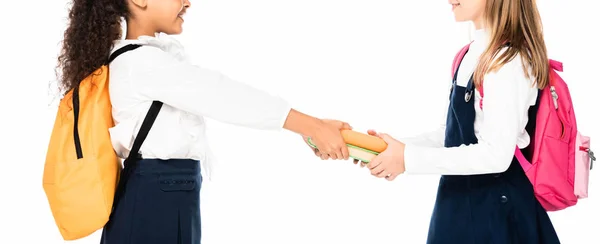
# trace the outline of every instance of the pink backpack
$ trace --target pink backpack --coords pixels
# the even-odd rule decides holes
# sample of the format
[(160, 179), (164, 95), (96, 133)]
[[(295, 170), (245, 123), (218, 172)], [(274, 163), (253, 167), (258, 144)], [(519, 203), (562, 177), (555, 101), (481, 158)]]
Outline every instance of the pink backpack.
[[(562, 63), (554, 60), (549, 60), (550, 70), (550, 85), (539, 92), (538, 105), (535, 121), (534, 137), (529, 147), (530, 161), (524, 156), (521, 150), (517, 147), (515, 151), (515, 155), (533, 186), (534, 192), (538, 200), (546, 211), (557, 211), (575, 205), (579, 199), (587, 198), (589, 173), (592, 168), (595, 158), (590, 148), (590, 137), (581, 135), (577, 129), (576, 119), (570, 94), (567, 84), (557, 73), (563, 70)], [(452, 68), (452, 77), (469, 48), (470, 44), (462, 48), (455, 57)], [(481, 97), (479, 106), (483, 109), (483, 82), (481, 89), (477, 89)]]

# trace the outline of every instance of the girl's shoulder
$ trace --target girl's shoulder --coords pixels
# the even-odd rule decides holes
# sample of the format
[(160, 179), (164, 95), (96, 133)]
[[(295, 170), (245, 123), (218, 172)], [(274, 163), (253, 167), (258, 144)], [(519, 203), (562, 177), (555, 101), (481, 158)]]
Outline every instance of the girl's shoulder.
[(142, 63), (153, 63), (156, 61), (165, 61), (174, 62), (172, 61), (186, 62), (188, 59), (183, 46), (178, 40), (171, 36), (159, 33), (154, 36), (141, 36), (136, 39), (119, 40), (115, 41), (111, 53), (127, 45), (132, 44), (142, 45), (142, 47), (137, 49), (134, 51), (129, 53), (128, 57), (131, 59), (135, 59)]
[[(517, 53), (501, 66), (493, 73), (499, 73), (505, 76), (514, 76), (521, 77), (528, 80), (525, 78), (529, 76), (525, 73), (531, 70), (525, 66), (522, 55), (519, 53)], [(509, 51), (509, 47), (502, 47), (499, 51), (494, 58), (494, 63), (500, 59), (504, 57), (505, 53)]]
[[(537, 94), (536, 86), (533, 86), (535, 80), (533, 76), (531, 76), (531, 68), (525, 65), (521, 54), (518, 53), (495, 70), (488, 73), (484, 76), (484, 85), (487, 90), (496, 89), (502, 90), (503, 89), (508, 91), (531, 95), (533, 94)], [(496, 56), (494, 62), (498, 61), (509, 49), (509, 47), (505, 47), (500, 50)]]

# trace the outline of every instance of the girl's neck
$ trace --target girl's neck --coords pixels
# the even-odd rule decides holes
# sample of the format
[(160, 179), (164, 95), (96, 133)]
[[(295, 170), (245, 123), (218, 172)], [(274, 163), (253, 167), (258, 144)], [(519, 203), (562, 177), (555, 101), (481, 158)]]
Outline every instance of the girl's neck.
[(155, 35), (155, 31), (147, 25), (143, 24), (141, 21), (137, 21), (134, 19), (130, 19), (128, 20), (127, 21), (127, 29), (125, 37), (125, 39), (129, 40), (133, 40), (137, 39), (141, 36), (153, 36)]
[(484, 29), (484, 24), (485, 24), (483, 20), (483, 19), (482, 15), (481, 17), (478, 17), (472, 20), (472, 22), (474, 25), (476, 30), (479, 30)]
[(489, 40), (489, 34), (486, 29), (484, 25), (484, 21), (482, 21), (482, 18), (478, 18), (472, 21), (472, 22), (475, 28), (475, 29), (473, 33), (473, 39), (475, 46), (479, 46), (482, 48), (486, 46), (488, 44)]

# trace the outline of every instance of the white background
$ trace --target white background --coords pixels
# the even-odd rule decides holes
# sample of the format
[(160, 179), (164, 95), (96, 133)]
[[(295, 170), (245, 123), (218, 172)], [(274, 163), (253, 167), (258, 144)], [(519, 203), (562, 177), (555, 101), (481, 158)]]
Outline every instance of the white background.
[[(222, 71), (231, 77), (285, 97), (298, 109), (316, 116), (345, 120), (362, 132), (371, 127), (401, 138), (436, 128), (444, 116), (452, 57), (469, 39), (469, 24), (456, 24), (447, 1), (337, 0), (211, 0), (195, 1), (187, 15), (184, 34), (180, 38), (197, 64)], [(221, 166), (215, 182), (204, 182), (202, 193), (203, 244), (259, 243), (263, 244), (324, 243), (424, 243), (437, 187), (438, 176), (404, 175), (391, 182), (375, 178), (349, 161), (322, 161), (314, 157), (298, 136), (288, 132), (276, 133), (252, 130), (209, 121), (209, 136)], [(5, 1), (0, 9), (2, 27), (1, 104), (0, 151), (2, 166), (0, 173), (0, 244), (64, 244), (54, 224), (42, 187), (41, 181), (46, 149), (56, 110), (49, 83), (55, 79), (54, 68), (66, 22), (66, 1)], [(600, 153), (600, 131), (592, 117), (599, 114), (598, 82), (599, 52), (597, 35), (600, 29), (599, 2), (587, 0), (537, 0), (542, 16), (550, 57), (564, 62), (565, 71), (563, 75), (570, 86), (581, 132), (592, 136), (592, 146)], [(589, 197), (570, 209), (550, 214), (562, 242), (569, 244), (599, 244), (600, 172), (592, 170)], [(98, 243), (99, 237), (97, 233), (73, 243)]]

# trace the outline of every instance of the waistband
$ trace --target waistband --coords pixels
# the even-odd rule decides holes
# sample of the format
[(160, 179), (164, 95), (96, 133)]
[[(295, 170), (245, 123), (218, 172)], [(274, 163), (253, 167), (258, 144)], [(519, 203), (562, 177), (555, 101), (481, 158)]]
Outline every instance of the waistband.
[(509, 181), (517, 183), (525, 183), (529, 181), (517, 159), (513, 157), (511, 164), (507, 170), (503, 172), (499, 173), (486, 174), (472, 175), (443, 175), (442, 178), (444, 184), (457, 185), (462, 185), (466, 184), (472, 187), (484, 186), (497, 184), (501, 180), (505, 181)]
[(142, 174), (167, 173), (201, 173), (201, 166), (200, 161), (191, 159), (170, 159), (166, 160), (158, 159), (137, 159), (139, 160), (126, 161), (124, 170), (131, 173)]

